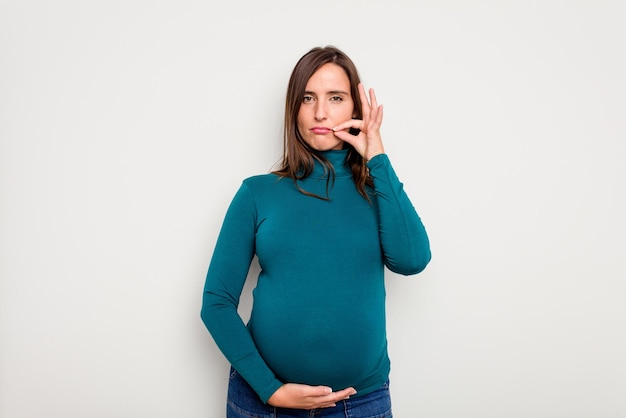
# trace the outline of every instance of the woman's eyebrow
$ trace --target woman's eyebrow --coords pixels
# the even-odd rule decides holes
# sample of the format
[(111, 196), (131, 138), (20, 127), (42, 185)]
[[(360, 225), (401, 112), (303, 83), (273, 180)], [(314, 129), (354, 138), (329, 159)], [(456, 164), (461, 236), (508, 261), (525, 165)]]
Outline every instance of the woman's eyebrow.
[(332, 90), (327, 93), (329, 94), (339, 94), (348, 95), (349, 93), (345, 91), (339, 90)]
[[(325, 93), (328, 95), (349, 95), (349, 93), (345, 91), (341, 90), (332, 90)], [(317, 93), (312, 91), (305, 91), (304, 94), (306, 95), (310, 95), (317, 96)]]

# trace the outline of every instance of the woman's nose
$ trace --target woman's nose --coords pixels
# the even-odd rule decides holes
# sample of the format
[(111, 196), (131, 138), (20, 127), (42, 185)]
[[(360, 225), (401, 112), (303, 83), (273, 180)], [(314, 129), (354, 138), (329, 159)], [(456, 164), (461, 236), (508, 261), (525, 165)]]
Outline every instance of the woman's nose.
[(318, 102), (316, 106), (315, 113), (315, 119), (321, 121), (327, 119), (327, 110), (325, 104), (322, 102)]

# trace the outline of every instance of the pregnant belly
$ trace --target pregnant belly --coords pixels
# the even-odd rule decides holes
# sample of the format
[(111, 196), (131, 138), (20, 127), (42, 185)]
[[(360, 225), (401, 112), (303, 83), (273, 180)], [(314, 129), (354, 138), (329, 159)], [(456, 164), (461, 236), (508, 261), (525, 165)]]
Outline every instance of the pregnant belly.
[(334, 306), (311, 306), (295, 309), (292, 303), (264, 306), (255, 305), (249, 325), (250, 330), (261, 355), (279, 379), (284, 382), (301, 383), (312, 385), (327, 385), (336, 390), (351, 386), (357, 386), (388, 366), (383, 303), (377, 304), (368, 303), (351, 305), (349, 310), (344, 305)]

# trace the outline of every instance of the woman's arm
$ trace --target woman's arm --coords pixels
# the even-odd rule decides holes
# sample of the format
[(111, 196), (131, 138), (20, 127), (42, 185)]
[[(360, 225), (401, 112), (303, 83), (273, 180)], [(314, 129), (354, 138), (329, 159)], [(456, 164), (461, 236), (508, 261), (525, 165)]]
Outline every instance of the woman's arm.
[(256, 210), (253, 197), (244, 183), (232, 201), (227, 212), (216, 244), (207, 275), (204, 290), (201, 314), (202, 319), (221, 351), (232, 365), (253, 388), (265, 403), (282, 384), (274, 375), (260, 355), (251, 336), (237, 311), (239, 300), (255, 250), (254, 239), (256, 224)]
[(431, 259), (431, 255), (428, 237), (424, 226), (404, 190), (402, 184), (397, 177), (386, 154), (379, 154), (371, 159), (367, 164), (374, 182), (375, 198), (378, 206), (379, 226), (379, 232), (384, 258), (385, 265), (392, 271), (405, 275), (416, 274), (422, 271)]
[[(384, 150), (380, 130), (383, 118), (383, 106), (378, 104), (373, 88), (369, 90), (369, 98), (366, 94), (363, 85), (359, 83), (359, 93), (362, 107), (363, 121), (354, 119), (343, 123), (333, 129), (336, 136), (354, 147), (365, 160), (374, 183), (375, 194), (379, 209), (379, 232), (386, 266), (394, 272), (407, 275), (416, 274), (423, 270), (430, 260), (431, 256), (428, 238), (424, 227), (395, 173)], [(345, 131), (350, 128), (360, 129), (359, 135), (352, 135)]]

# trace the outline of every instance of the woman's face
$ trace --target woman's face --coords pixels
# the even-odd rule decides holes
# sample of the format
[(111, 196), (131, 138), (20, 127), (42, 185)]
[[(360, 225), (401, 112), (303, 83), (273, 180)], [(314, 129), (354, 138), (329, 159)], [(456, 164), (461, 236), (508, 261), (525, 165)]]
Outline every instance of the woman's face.
[(350, 82), (346, 73), (339, 65), (328, 63), (319, 68), (310, 78), (307, 83), (297, 118), (297, 127), (302, 137), (307, 144), (314, 149), (320, 151), (343, 149), (343, 141), (334, 135), (332, 128), (352, 118), (354, 113), (354, 103), (350, 93)]

